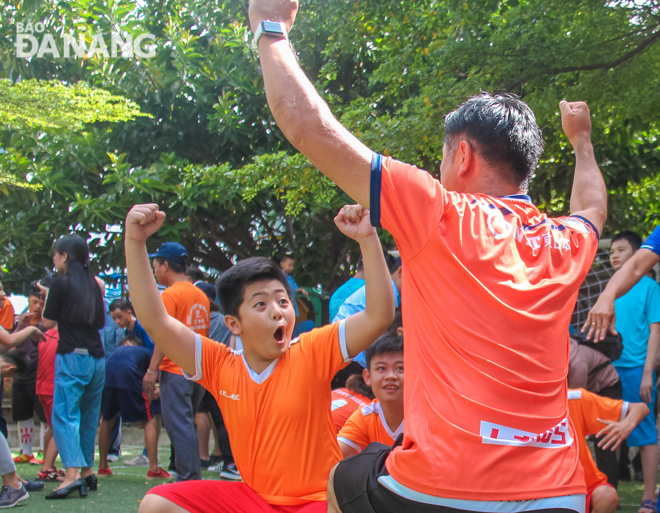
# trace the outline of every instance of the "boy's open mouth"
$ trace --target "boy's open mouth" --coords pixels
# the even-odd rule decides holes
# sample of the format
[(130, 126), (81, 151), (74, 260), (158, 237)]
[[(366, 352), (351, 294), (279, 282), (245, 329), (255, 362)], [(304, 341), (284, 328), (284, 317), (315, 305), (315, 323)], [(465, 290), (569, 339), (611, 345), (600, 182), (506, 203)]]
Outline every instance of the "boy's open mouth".
[(274, 335), (274, 339), (275, 338), (277, 342), (281, 342), (284, 338), (284, 328), (279, 326)]

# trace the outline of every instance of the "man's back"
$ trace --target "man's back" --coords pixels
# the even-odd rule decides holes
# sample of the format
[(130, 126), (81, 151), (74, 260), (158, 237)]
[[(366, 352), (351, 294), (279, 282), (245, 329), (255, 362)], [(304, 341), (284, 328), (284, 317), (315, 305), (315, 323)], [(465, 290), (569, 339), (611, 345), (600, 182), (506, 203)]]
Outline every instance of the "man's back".
[[(524, 195), (501, 198), (448, 192), (429, 175), (410, 166), (383, 158), (380, 195), (372, 194), (371, 216), (393, 235), (403, 259), (403, 318), (407, 336), (405, 355), (407, 376), (413, 376), (405, 389), (406, 432), (403, 444), (388, 457), (387, 468), (394, 482), (416, 492), (439, 497), (473, 500), (478, 491), (480, 500), (521, 500), (584, 493), (584, 482), (567, 417), (566, 374), (568, 363), (568, 326), (580, 283), (584, 279), (597, 248), (597, 233), (588, 221), (578, 217), (551, 219), (540, 213)], [(506, 460), (506, 472), (491, 471)]]
[(149, 366), (151, 358), (151, 352), (147, 349), (143, 347), (125, 345), (116, 348), (112, 355), (106, 360), (106, 382), (104, 386), (121, 389), (142, 392), (142, 380)]

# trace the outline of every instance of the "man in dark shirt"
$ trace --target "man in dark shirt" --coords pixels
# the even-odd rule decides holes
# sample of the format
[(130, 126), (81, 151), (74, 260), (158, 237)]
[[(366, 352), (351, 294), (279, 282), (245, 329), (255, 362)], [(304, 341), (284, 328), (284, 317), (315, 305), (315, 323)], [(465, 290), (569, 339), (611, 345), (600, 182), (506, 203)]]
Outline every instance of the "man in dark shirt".
[[(29, 337), (17, 346), (16, 349), (26, 354), (29, 360), (27, 372), (14, 377), (12, 387), (12, 413), (13, 421), (18, 423), (19, 432), (22, 446), (20, 454), (14, 458), (14, 463), (24, 463), (31, 462), (42, 464), (43, 452), (35, 458), (32, 447), (34, 426), (33, 418), (35, 411), (42, 424), (41, 428), (45, 434), (47, 424), (43, 409), (36, 395), (36, 384), (38, 360), (38, 346), (39, 340), (35, 337)], [(13, 331), (19, 331), (31, 326), (36, 326), (44, 334), (46, 330), (43, 326), (41, 316), (44, 308), (45, 296), (38, 288), (33, 287), (29, 294), (27, 311), (18, 317)]]

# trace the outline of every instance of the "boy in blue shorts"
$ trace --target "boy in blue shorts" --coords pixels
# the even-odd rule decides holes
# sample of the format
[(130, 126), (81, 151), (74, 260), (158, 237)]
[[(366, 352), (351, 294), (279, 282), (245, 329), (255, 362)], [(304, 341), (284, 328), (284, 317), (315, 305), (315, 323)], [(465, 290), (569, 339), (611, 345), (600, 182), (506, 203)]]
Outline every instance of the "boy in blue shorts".
[(158, 439), (155, 415), (160, 413), (159, 389), (156, 389), (156, 399), (150, 403), (143, 390), (142, 380), (150, 364), (152, 352), (145, 348), (137, 337), (125, 337), (106, 362), (106, 380), (102, 402), (103, 419), (100, 427), (99, 442), (100, 461), (98, 475), (112, 475), (113, 471), (108, 467), (107, 458), (110, 442), (110, 432), (118, 412), (124, 422), (138, 422), (145, 431), (145, 443), (148, 455), (150, 468), (147, 478), (169, 478), (170, 474), (157, 466)]
[[(616, 331), (623, 336), (623, 351), (620, 358), (613, 363), (621, 379), (624, 401), (646, 403), (653, 413), (657, 394), (656, 382), (653, 368), (660, 346), (660, 286), (651, 278), (643, 277), (630, 291), (615, 301), (616, 321)], [(654, 414), (650, 413), (631, 433), (627, 440), (628, 447), (640, 447), (644, 480), (644, 494), (639, 513), (655, 513), (657, 508), (654, 495), (658, 464), (657, 432)], [(642, 247), (642, 239), (636, 232), (625, 231), (613, 236), (610, 254), (610, 262), (615, 270), (619, 269)]]

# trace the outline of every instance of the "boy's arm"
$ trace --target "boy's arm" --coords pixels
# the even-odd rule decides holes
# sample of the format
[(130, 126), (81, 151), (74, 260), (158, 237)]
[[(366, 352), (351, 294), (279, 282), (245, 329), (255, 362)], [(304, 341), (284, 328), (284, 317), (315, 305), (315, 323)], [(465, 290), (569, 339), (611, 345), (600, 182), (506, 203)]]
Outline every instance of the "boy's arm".
[(653, 386), (653, 371), (660, 347), (660, 323), (653, 323), (649, 325), (650, 331), (647, 348), (647, 352), (640, 389), (640, 397), (643, 402), (650, 403), (652, 395), (651, 394)]
[(592, 223), (600, 236), (607, 218), (607, 193), (605, 183), (595, 158), (593, 147), (591, 141), (591, 124), (589, 108), (585, 102), (571, 102), (561, 101), (560, 107), (564, 132), (573, 146), (576, 157), (576, 163), (570, 203), (571, 215), (578, 215), (585, 218)]
[(625, 294), (649, 272), (660, 260), (660, 255), (648, 249), (641, 248), (614, 274), (601, 294), (596, 303), (589, 313), (586, 321), (581, 331), (584, 332), (588, 329), (587, 340), (594, 336), (595, 341), (604, 340), (609, 326), (610, 331), (616, 335), (615, 326), (615, 312), (614, 301)]
[(157, 231), (163, 223), (165, 216), (155, 204), (135, 205), (128, 214), (125, 227), (125, 249), (129, 288), (136, 315), (156, 346), (175, 363), (190, 375), (195, 375), (195, 334), (175, 318), (169, 316), (160, 296), (150, 265), (145, 243), (148, 237)]
[(650, 411), (647, 405), (643, 403), (629, 403), (626, 418), (617, 422), (598, 419), (605, 426), (595, 437), (599, 439), (598, 446), (604, 449), (610, 448), (612, 451), (616, 450), (619, 446), (629, 435), (636, 426), (648, 415)]
[(343, 233), (359, 243), (364, 265), (366, 296), (366, 309), (349, 317), (345, 321), (345, 338), (349, 358), (353, 358), (372, 344), (379, 336), (383, 334), (393, 321), (395, 311), (392, 281), (383, 255), (383, 251), (375, 229), (371, 224), (368, 211), (360, 205), (344, 206), (335, 219), (335, 223)]
[(165, 355), (156, 345), (154, 349), (150, 364), (143, 378), (143, 390), (149, 401), (154, 401), (155, 385), (158, 375), (158, 370)]
[(41, 331), (35, 326), (31, 326), (11, 334), (0, 327), (0, 344), (11, 349), (33, 335), (37, 337), (39, 341), (45, 340), (45, 337)]
[(338, 442), (340, 449), (341, 450), (343, 459), (345, 459), (350, 456), (354, 455), (358, 452), (355, 448), (340, 440), (338, 440)]
[[(329, 107), (316, 90), (299, 65), (296, 56), (287, 40), (261, 36), (258, 45), (258, 49), (268, 104), (276, 121), (286, 138), (324, 174), (357, 202), (369, 207), (369, 197), (372, 151), (351, 134), (334, 116)], [(250, 25), (254, 34), (262, 20), (284, 21), (290, 31), (298, 8), (298, 2), (294, 0), (251, 0), (249, 8)]]

